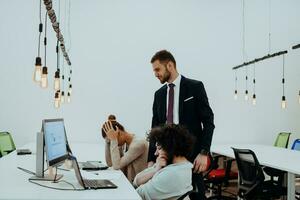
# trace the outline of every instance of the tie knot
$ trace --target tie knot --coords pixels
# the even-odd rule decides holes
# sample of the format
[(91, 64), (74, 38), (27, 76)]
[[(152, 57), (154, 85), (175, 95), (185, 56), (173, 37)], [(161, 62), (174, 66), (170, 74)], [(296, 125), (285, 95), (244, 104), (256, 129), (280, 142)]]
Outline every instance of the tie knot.
[(169, 84), (168, 85), (169, 88), (174, 88), (175, 84), (171, 83)]

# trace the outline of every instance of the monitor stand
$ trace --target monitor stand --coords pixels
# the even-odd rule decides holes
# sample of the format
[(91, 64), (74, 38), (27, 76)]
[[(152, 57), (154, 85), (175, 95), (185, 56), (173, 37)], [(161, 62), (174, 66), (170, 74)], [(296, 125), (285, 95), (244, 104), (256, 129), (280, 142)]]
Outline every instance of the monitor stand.
[(57, 174), (55, 175), (56, 172), (54, 171), (58, 170), (52, 167), (48, 167), (48, 174), (44, 174), (43, 176), (33, 176), (30, 178), (28, 179), (31, 180), (48, 181), (56, 181), (62, 178), (64, 176), (61, 174)]
[(53, 167), (48, 167), (48, 170), (49, 174), (45, 174), (44, 171), (44, 136), (43, 132), (39, 132), (37, 133), (36, 150), (36, 169), (35, 176), (34, 176), (28, 179), (31, 180), (41, 180), (50, 181), (54, 181), (54, 177), (55, 179), (55, 181), (60, 179), (63, 175), (58, 174), (57, 173), (55, 177), (55, 172)]

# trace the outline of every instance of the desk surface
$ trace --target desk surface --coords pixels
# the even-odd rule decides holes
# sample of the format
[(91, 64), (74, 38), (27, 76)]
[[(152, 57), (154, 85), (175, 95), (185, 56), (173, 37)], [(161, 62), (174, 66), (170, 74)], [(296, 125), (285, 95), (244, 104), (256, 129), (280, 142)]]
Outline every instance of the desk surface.
[[(28, 148), (33, 151), (33, 155), (25, 155), (19, 156), (14, 152), (0, 159), (0, 199), (26, 199), (30, 200), (39, 199), (45, 200), (52, 199), (70, 199), (74, 200), (79, 199), (96, 199), (115, 200), (119, 199), (126, 200), (139, 200), (141, 199), (135, 190), (122, 172), (118, 170), (114, 170), (99, 172), (99, 179), (109, 179), (119, 187), (116, 189), (86, 190), (82, 191), (63, 191), (46, 188), (30, 183), (28, 180), (32, 175), (26, 173), (16, 168), (21, 167), (35, 172), (35, 144), (33, 143), (24, 146), (24, 148)], [(78, 161), (95, 160), (103, 160), (104, 156), (104, 147), (99, 144), (74, 144), (70, 143), (74, 155), (77, 157)], [(74, 172), (73, 170), (69, 172), (61, 171), (58, 172), (65, 175), (62, 179), (74, 184), (78, 189), (80, 186), (76, 180)], [(49, 183), (53, 187), (71, 188), (69, 185), (62, 183)], [(92, 175), (93, 177), (97, 177), (97, 175)]]
[(224, 145), (212, 145), (211, 150), (212, 152), (234, 158), (234, 154), (232, 149), (231, 148), (231, 147), (245, 149), (250, 149), (255, 152), (256, 155), (261, 165), (267, 166), (296, 174), (300, 174), (300, 152), (298, 151), (282, 148), (272, 146), (253, 144), (228, 144)]

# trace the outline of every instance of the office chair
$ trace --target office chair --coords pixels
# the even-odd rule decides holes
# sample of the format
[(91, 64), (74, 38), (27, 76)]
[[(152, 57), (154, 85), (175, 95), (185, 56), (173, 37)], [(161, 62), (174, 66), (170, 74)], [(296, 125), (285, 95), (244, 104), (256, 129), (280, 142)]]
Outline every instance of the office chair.
[(296, 150), (300, 151), (300, 139), (295, 139), (291, 148), (292, 150)]
[(191, 191), (189, 191), (187, 192), (177, 199), (178, 200), (184, 200), (184, 198), (191, 194), (193, 191), (192, 189)]
[(281, 187), (281, 185), (277, 185), (275, 182), (269, 181), (265, 181), (265, 178), (262, 167), (261, 167), (257, 158), (254, 152), (249, 149), (241, 149), (231, 148), (233, 149), (236, 160), (239, 173), (239, 185), (238, 196), (243, 199), (250, 200), (262, 199), (269, 200), (273, 198), (278, 198), (283, 195), (286, 195), (286, 190)]
[(226, 160), (226, 162), (224, 168), (219, 168), (219, 163), (218, 165), (219, 158), (223, 157), (225, 156), (219, 155), (213, 155), (211, 158), (211, 163), (210, 167), (208, 171), (204, 176), (204, 180), (206, 187), (212, 190), (214, 194), (206, 199), (211, 200), (232, 200), (237, 198), (235, 197), (222, 196), (222, 186), (227, 186), (229, 180), (237, 179), (239, 173), (231, 171), (232, 161), (233, 163), (234, 159), (230, 159)]
[[(264, 167), (263, 169), (265, 173), (271, 177), (271, 181), (275, 181), (279, 184), (281, 185), (283, 184), (283, 180), (284, 178), (285, 172), (280, 170), (268, 167)], [(287, 148), (289, 143), (289, 140), (291, 133), (286, 132), (282, 132), (280, 133), (279, 133), (274, 144), (275, 147)], [(275, 177), (277, 177), (277, 180), (275, 180)]]
[(16, 148), (14, 142), (10, 133), (6, 132), (0, 132), (0, 151), (1, 157), (6, 155), (15, 150)]

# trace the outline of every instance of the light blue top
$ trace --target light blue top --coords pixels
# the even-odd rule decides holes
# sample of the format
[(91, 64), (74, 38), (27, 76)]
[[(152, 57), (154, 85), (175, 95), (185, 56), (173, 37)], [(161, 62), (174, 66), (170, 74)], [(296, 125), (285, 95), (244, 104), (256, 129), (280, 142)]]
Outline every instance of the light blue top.
[[(165, 167), (160, 170), (146, 183), (138, 187), (137, 190), (138, 194), (142, 197), (143, 200), (160, 200), (164, 199), (169, 200), (173, 200), (178, 198), (187, 192), (193, 190), (192, 183), (192, 169), (193, 165), (189, 162), (183, 162), (181, 163), (171, 164)], [(154, 170), (154, 166), (150, 167), (139, 173), (145, 173), (150, 171), (148, 170)]]

